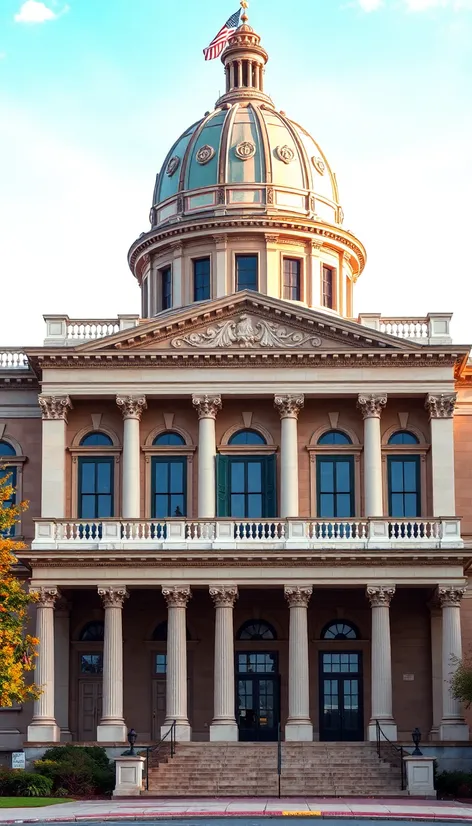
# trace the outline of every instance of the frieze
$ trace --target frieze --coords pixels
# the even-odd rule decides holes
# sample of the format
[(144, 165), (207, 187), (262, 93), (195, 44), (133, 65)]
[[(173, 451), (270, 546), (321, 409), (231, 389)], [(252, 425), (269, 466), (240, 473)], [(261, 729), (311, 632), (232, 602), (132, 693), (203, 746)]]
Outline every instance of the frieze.
[(322, 341), (320, 337), (294, 330), (280, 324), (251, 316), (243, 312), (236, 320), (232, 319), (216, 323), (207, 327), (204, 332), (193, 332), (171, 339), (171, 345), (175, 348), (182, 348), (186, 346), (207, 349), (239, 347), (243, 349), (266, 348), (286, 349), (305, 346), (314, 347), (321, 347)]

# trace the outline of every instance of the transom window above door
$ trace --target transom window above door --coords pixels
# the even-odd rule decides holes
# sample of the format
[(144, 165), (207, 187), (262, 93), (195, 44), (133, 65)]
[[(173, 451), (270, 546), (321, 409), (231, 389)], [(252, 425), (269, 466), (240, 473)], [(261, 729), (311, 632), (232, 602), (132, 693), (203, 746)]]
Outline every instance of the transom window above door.
[(359, 638), (359, 634), (355, 626), (343, 620), (340, 620), (329, 623), (323, 630), (321, 634), (321, 639), (326, 640), (353, 640)]
[(101, 620), (94, 620), (87, 623), (82, 629), (79, 637), (80, 641), (95, 642), (103, 642), (104, 638), (104, 622)]
[(277, 653), (261, 653), (245, 652), (237, 654), (237, 670), (239, 674), (246, 673), (275, 673), (277, 669)]
[(241, 430), (231, 436), (228, 442), (229, 445), (267, 445), (266, 439), (258, 432), (250, 429)]
[(237, 634), (237, 639), (242, 640), (262, 641), (275, 640), (277, 637), (275, 630), (268, 622), (261, 620), (249, 620), (241, 626)]

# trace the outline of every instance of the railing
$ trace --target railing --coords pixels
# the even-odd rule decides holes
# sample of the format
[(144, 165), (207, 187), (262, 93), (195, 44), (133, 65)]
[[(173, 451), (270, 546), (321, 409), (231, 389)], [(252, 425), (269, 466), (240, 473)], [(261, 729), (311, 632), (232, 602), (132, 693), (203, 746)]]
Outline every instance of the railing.
[(429, 339), (429, 328), (428, 319), (421, 319), (415, 318), (411, 319), (398, 317), (386, 318), (380, 318), (380, 332), (389, 334), (400, 338), (409, 339)]
[(377, 751), (379, 759), (387, 759), (388, 762), (399, 767), (401, 776), (401, 790), (404, 791), (406, 787), (406, 775), (404, 758), (408, 753), (402, 746), (398, 746), (391, 741), (384, 732), (378, 720), (376, 720), (376, 729)]
[(278, 728), (277, 753), (277, 763), (278, 785), (278, 798), (281, 799), (281, 787), (282, 765), (282, 748), (281, 729), (281, 725), (279, 721)]
[(123, 520), (119, 519), (79, 520), (36, 519), (33, 549), (45, 550), (80, 546), (85, 549), (121, 550), (132, 549), (148, 550), (161, 549), (227, 550), (247, 546), (274, 549), (354, 549), (385, 550), (389, 548), (423, 547), (424, 549), (459, 548), (463, 547), (460, 531), (460, 519), (443, 517), (438, 519), (373, 519), (329, 520), (297, 519), (275, 520), (235, 520), (227, 519), (205, 520)]
[(78, 319), (73, 319), (66, 322), (66, 332), (68, 340), (81, 341), (97, 339), (114, 334), (120, 330), (118, 319), (98, 319), (94, 320)]
[(114, 318), (80, 319), (71, 319), (66, 315), (43, 316), (46, 323), (46, 336), (44, 346), (73, 346), (88, 341), (92, 341), (112, 335), (120, 331), (133, 328), (139, 323), (139, 316), (134, 314), (120, 315)]
[(3, 348), (0, 352), (0, 369), (28, 369), (29, 365), (26, 354), (20, 350), (15, 348)]
[(165, 744), (170, 743), (170, 757), (173, 758), (176, 751), (176, 720), (174, 720), (166, 733), (155, 746), (135, 747), (142, 751), (146, 750), (146, 762), (145, 775), (146, 791), (149, 791), (149, 768), (150, 756), (156, 752), (158, 760), (159, 762), (159, 751), (164, 743)]
[(430, 313), (425, 317), (409, 317), (383, 316), (373, 313), (360, 314), (356, 320), (363, 326), (376, 330), (381, 333), (426, 344), (452, 344), (450, 329), (452, 313)]

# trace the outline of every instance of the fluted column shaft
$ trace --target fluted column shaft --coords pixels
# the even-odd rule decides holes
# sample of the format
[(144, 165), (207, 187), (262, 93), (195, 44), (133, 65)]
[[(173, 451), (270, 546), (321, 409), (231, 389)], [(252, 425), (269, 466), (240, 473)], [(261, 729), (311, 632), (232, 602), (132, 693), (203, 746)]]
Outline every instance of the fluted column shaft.
[(371, 667), (372, 671), (371, 704), (371, 719), (369, 725), (369, 740), (376, 740), (376, 720), (378, 720), (385, 735), (391, 740), (397, 740), (397, 728), (393, 717), (392, 694), (392, 674), (391, 651), (390, 622), (390, 603), (395, 591), (395, 587), (369, 586), (367, 590), (367, 596), (370, 602), (372, 610), (372, 638)]
[(462, 657), (461, 624), (460, 607), (465, 588), (439, 587), (437, 592), (442, 611), (442, 677), (443, 683), (442, 702), (443, 706), (440, 733), (440, 740), (469, 740), (468, 727), (465, 722), (460, 701), (454, 698), (451, 689), (451, 679), (455, 672)]
[(186, 608), (191, 595), (190, 588), (186, 586), (174, 586), (161, 589), (168, 606), (167, 645), (166, 700), (166, 716), (162, 730), (163, 737), (175, 720), (176, 726), (176, 739), (183, 741), (191, 740), (191, 731), (188, 718), (187, 655), (186, 624)]
[(364, 421), (364, 509), (366, 517), (383, 517), (383, 495), (382, 472), (381, 437), (380, 420), (381, 412), (387, 401), (387, 395), (371, 395), (367, 396), (359, 395), (357, 405), (362, 413)]
[(214, 715), (210, 730), (210, 741), (238, 741), (238, 729), (235, 717), (235, 694), (234, 649), (233, 614), (234, 605), (239, 592), (235, 586), (210, 586), (210, 594), (215, 605), (215, 639), (214, 662)]
[(55, 629), (54, 638), (55, 696), (55, 713), (57, 724), (60, 728), (62, 742), (70, 741), (72, 737), (69, 724), (70, 668), (70, 606), (65, 600), (61, 600), (56, 603), (54, 615), (54, 625)]
[(41, 688), (42, 692), (34, 702), (32, 723), (28, 726), (28, 742), (58, 742), (60, 738), (60, 731), (55, 718), (54, 645), (54, 605), (58, 595), (57, 587), (31, 588), (31, 592), (36, 595), (37, 600), (36, 615), (36, 635), (39, 639), (38, 654), (35, 672), (35, 683)]
[(215, 426), (216, 416), (222, 405), (221, 396), (205, 396), (192, 396), (192, 402), (197, 412), (199, 421), (198, 464), (198, 518), (209, 519), (215, 519), (216, 501), (216, 431)]
[(304, 404), (304, 396), (300, 394), (296, 396), (275, 396), (274, 405), (281, 417), (281, 475), (280, 518), (297, 517), (299, 513), (298, 455), (298, 415)]
[(140, 423), (142, 412), (147, 408), (146, 397), (118, 396), (116, 401), (122, 412), (124, 421), (123, 433), (122, 482), (122, 514), (124, 518), (135, 519), (140, 519), (141, 498), (140, 491)]
[(97, 742), (126, 742), (127, 732), (123, 715), (123, 652), (122, 613), (124, 601), (128, 595), (125, 587), (98, 587), (98, 592), (102, 599), (105, 610), (104, 633), (103, 660), (102, 711), (100, 723), (97, 728)]
[(313, 728), (310, 718), (309, 705), (309, 668), (308, 645), (308, 627), (307, 608), (312, 592), (312, 587), (285, 587), (285, 596), (290, 607), (289, 640), (289, 713), (285, 731), (285, 739), (293, 741), (313, 741)]

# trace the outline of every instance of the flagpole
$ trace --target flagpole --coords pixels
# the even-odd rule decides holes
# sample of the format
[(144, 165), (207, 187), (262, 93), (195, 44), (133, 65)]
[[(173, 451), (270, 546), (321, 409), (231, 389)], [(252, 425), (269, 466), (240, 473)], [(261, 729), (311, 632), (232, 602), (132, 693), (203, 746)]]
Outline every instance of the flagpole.
[(248, 20), (248, 17), (246, 13), (246, 11), (249, 5), (248, 0), (240, 0), (240, 4), (242, 8), (242, 11), (241, 20), (244, 25)]

